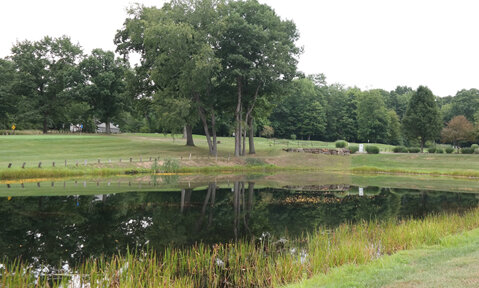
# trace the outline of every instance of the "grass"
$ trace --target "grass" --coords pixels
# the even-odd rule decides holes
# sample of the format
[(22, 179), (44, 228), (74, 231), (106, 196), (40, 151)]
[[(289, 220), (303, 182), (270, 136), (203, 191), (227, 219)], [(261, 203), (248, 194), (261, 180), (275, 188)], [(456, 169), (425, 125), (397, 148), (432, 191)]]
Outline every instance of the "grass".
[[(217, 244), (212, 247), (206, 246), (200, 243), (192, 247), (181, 249), (168, 248), (157, 253), (151, 251), (145, 252), (132, 252), (110, 258), (89, 259), (80, 267), (75, 268), (74, 276), (85, 284), (96, 283), (92, 286), (111, 287), (272, 287), (299, 281), (323, 273), (329, 274), (332, 268), (348, 265), (361, 265), (373, 262), (387, 255), (394, 254), (402, 250), (417, 249), (426, 245), (437, 245), (443, 243), (444, 237), (474, 229), (479, 227), (479, 208), (460, 215), (434, 215), (419, 219), (362, 222), (352, 225), (345, 224), (333, 229), (319, 229), (314, 233), (293, 239), (281, 239), (268, 235), (249, 241), (240, 241), (236, 243)], [(0, 280), (0, 287), (22, 287), (31, 285), (38, 280), (38, 287), (65, 287), (72, 275), (66, 272), (47, 286), (47, 280), (53, 277), (34, 277), (34, 271), (24, 262), (5, 263)], [(324, 276), (315, 276), (312, 281), (318, 279)]]
[(438, 245), (426, 246), (417, 249), (400, 252), (394, 255), (381, 258), (365, 265), (347, 265), (332, 270), (328, 273), (319, 275), (298, 284), (287, 286), (291, 288), (324, 287), (432, 287), (479, 287), (479, 228), (475, 230), (451, 236), (447, 236), (440, 240)]
[[(286, 153), (281, 150), (288, 147), (312, 147), (335, 148), (335, 142), (291, 140), (278, 140), (262, 138), (255, 138), (257, 155), (237, 158), (233, 157), (234, 145), (232, 137), (218, 137), (218, 157), (209, 157), (205, 137), (198, 135), (194, 136), (196, 147), (187, 147), (177, 134), (174, 138), (160, 134), (125, 134), (108, 136), (104, 135), (69, 135), (55, 134), (53, 135), (18, 135), (0, 136), (0, 146), (3, 152), (0, 156), (0, 179), (11, 179), (15, 177), (42, 177), (42, 174), (56, 173), (60, 176), (79, 173), (76, 169), (76, 162), (81, 166), (86, 162), (91, 169), (86, 175), (102, 174), (101, 169), (122, 169), (126, 172), (130, 169), (150, 169), (153, 163), (148, 160), (158, 158), (161, 166), (168, 158), (178, 162), (176, 171), (189, 172), (208, 172), (264, 170), (272, 171), (277, 170), (330, 171), (376, 174), (380, 173), (407, 174), (443, 175), (479, 178), (479, 155), (443, 154), (402, 154), (384, 153), (392, 150), (393, 146), (378, 144), (373, 144), (381, 149), (381, 154), (374, 155), (356, 154), (346, 157), (320, 155), (305, 153)], [(52, 167), (54, 161), (57, 167), (63, 167), (66, 159), (68, 168), (75, 171), (53, 170), (36, 174), (38, 163), (42, 161), (42, 167)], [(4, 172), (13, 169), (19, 169), (25, 161), (27, 168), (33, 168), (28, 172)], [(12, 162), (12, 168), (8, 169), (8, 164)], [(1, 175), (11, 175), (6, 178)]]
[(404, 174), (417, 174), (440, 175), (474, 177), (479, 177), (479, 155), (443, 154), (388, 154), (366, 155), (352, 155), (351, 166), (351, 171), (358, 173), (381, 173)]

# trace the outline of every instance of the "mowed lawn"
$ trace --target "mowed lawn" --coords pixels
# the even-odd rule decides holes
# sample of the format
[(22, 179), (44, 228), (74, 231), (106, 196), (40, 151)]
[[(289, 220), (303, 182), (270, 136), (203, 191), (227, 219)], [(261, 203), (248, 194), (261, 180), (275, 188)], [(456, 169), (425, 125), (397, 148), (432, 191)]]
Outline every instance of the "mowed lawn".
[(418, 153), (400, 153), (396, 154), (388, 153), (383, 154), (369, 155), (366, 154), (358, 155), (353, 155), (351, 159), (352, 168), (363, 167), (375, 167), (381, 169), (390, 170), (397, 169), (407, 171), (434, 172), (468, 171), (475, 172), (473, 171), (479, 172), (479, 154), (440, 154)]

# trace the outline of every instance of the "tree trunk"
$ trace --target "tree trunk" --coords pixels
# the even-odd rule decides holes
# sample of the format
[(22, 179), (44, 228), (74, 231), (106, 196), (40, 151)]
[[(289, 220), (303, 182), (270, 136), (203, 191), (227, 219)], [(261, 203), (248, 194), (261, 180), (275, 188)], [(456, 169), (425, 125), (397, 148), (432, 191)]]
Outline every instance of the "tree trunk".
[(235, 128), (235, 151), (234, 156), (238, 158), (241, 154), (241, 135), (242, 131), (241, 122), (241, 110), (242, 102), (241, 104), (242, 98), (242, 86), (241, 79), (239, 76), (237, 79), (238, 91), (237, 102), (237, 106), (235, 112), (236, 127)]
[(420, 141), (421, 143), (421, 148), (420, 146), (421, 150), (421, 153), (423, 153), (423, 151), (425, 143), (425, 138), (423, 137), (422, 136)]
[(217, 142), (216, 129), (215, 116), (214, 112), (212, 112), (211, 117), (211, 123), (212, 131), (213, 141), (212, 154), (213, 156), (217, 156)]
[(110, 126), (110, 121), (108, 120), (107, 119), (105, 123), (106, 127), (106, 131), (105, 129), (106, 133), (106, 134), (110, 134), (111, 133)]
[[(206, 117), (206, 113), (204, 109), (200, 106), (199, 101), (199, 94), (195, 95), (195, 99), (198, 105), (198, 112), (203, 125), (204, 130), (206, 138), (208, 145), (210, 155), (215, 156), (216, 156), (216, 143), (213, 143), (213, 142), (210, 135), (207, 121)], [(212, 123), (212, 129), (214, 141), (216, 142), (216, 132), (215, 123)], [(213, 114), (211, 115), (214, 115), (214, 111)]]
[(43, 134), (47, 134), (48, 130), (47, 121), (46, 115), (43, 120)]
[(254, 118), (250, 116), (248, 120), (249, 132), (249, 154), (255, 154), (254, 137), (254, 130), (253, 128)]
[(186, 135), (186, 146), (195, 146), (192, 134), (192, 126), (188, 124), (184, 126), (184, 131)]
[(246, 138), (246, 132), (247, 134), (246, 127), (247, 129), (246, 125), (243, 129), (242, 134), (242, 151), (241, 155), (244, 156), (245, 154), (245, 150), (246, 144), (245, 146)]

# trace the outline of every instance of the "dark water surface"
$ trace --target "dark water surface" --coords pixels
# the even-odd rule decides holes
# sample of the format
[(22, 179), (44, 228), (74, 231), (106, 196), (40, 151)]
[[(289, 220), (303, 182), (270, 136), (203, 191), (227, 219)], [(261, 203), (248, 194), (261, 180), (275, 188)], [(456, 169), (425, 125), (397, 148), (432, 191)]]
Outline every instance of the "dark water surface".
[(58, 266), (67, 263), (72, 267), (87, 258), (113, 254), (126, 251), (127, 247), (149, 247), (160, 251), (169, 245), (179, 247), (190, 245), (200, 241), (209, 244), (259, 236), (266, 232), (279, 237), (289, 237), (310, 231), (320, 226), (333, 227), (345, 222), (355, 222), (360, 220), (420, 217), (439, 212), (461, 212), (478, 206), (477, 194), (413, 189), (385, 188), (373, 186), (361, 187), (340, 183), (289, 184), (271, 185), (251, 179), (208, 180), (200, 184), (175, 183), (174, 179), (164, 180), (160, 186), (155, 180), (128, 180), (48, 182), (3, 185), (0, 196), (0, 258), (7, 262), (17, 258), (32, 264)]

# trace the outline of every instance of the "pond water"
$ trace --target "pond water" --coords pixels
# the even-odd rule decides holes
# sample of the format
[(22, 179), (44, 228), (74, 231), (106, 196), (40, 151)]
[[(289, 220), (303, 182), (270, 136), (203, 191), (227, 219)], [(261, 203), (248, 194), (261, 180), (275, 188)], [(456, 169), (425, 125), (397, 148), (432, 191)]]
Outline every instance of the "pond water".
[(147, 247), (160, 251), (167, 246), (183, 247), (199, 242), (210, 244), (260, 236), (265, 233), (279, 237), (290, 237), (313, 230), (318, 227), (334, 227), (342, 223), (351, 223), (363, 220), (420, 217), (433, 213), (446, 212), (461, 212), (478, 206), (479, 200), (476, 194), (395, 187), (378, 187), (373, 184), (357, 186), (349, 179), (316, 175), (309, 183), (303, 180), (290, 182), (284, 177), (275, 178), (270, 176), (198, 177), (186, 180), (176, 177), (151, 177), (120, 179), (76, 180), (2, 184), (0, 191), (0, 259), (7, 261), (19, 258), (32, 265), (58, 267), (67, 263), (71, 267), (87, 258), (124, 252), (128, 248), (142, 248)]

